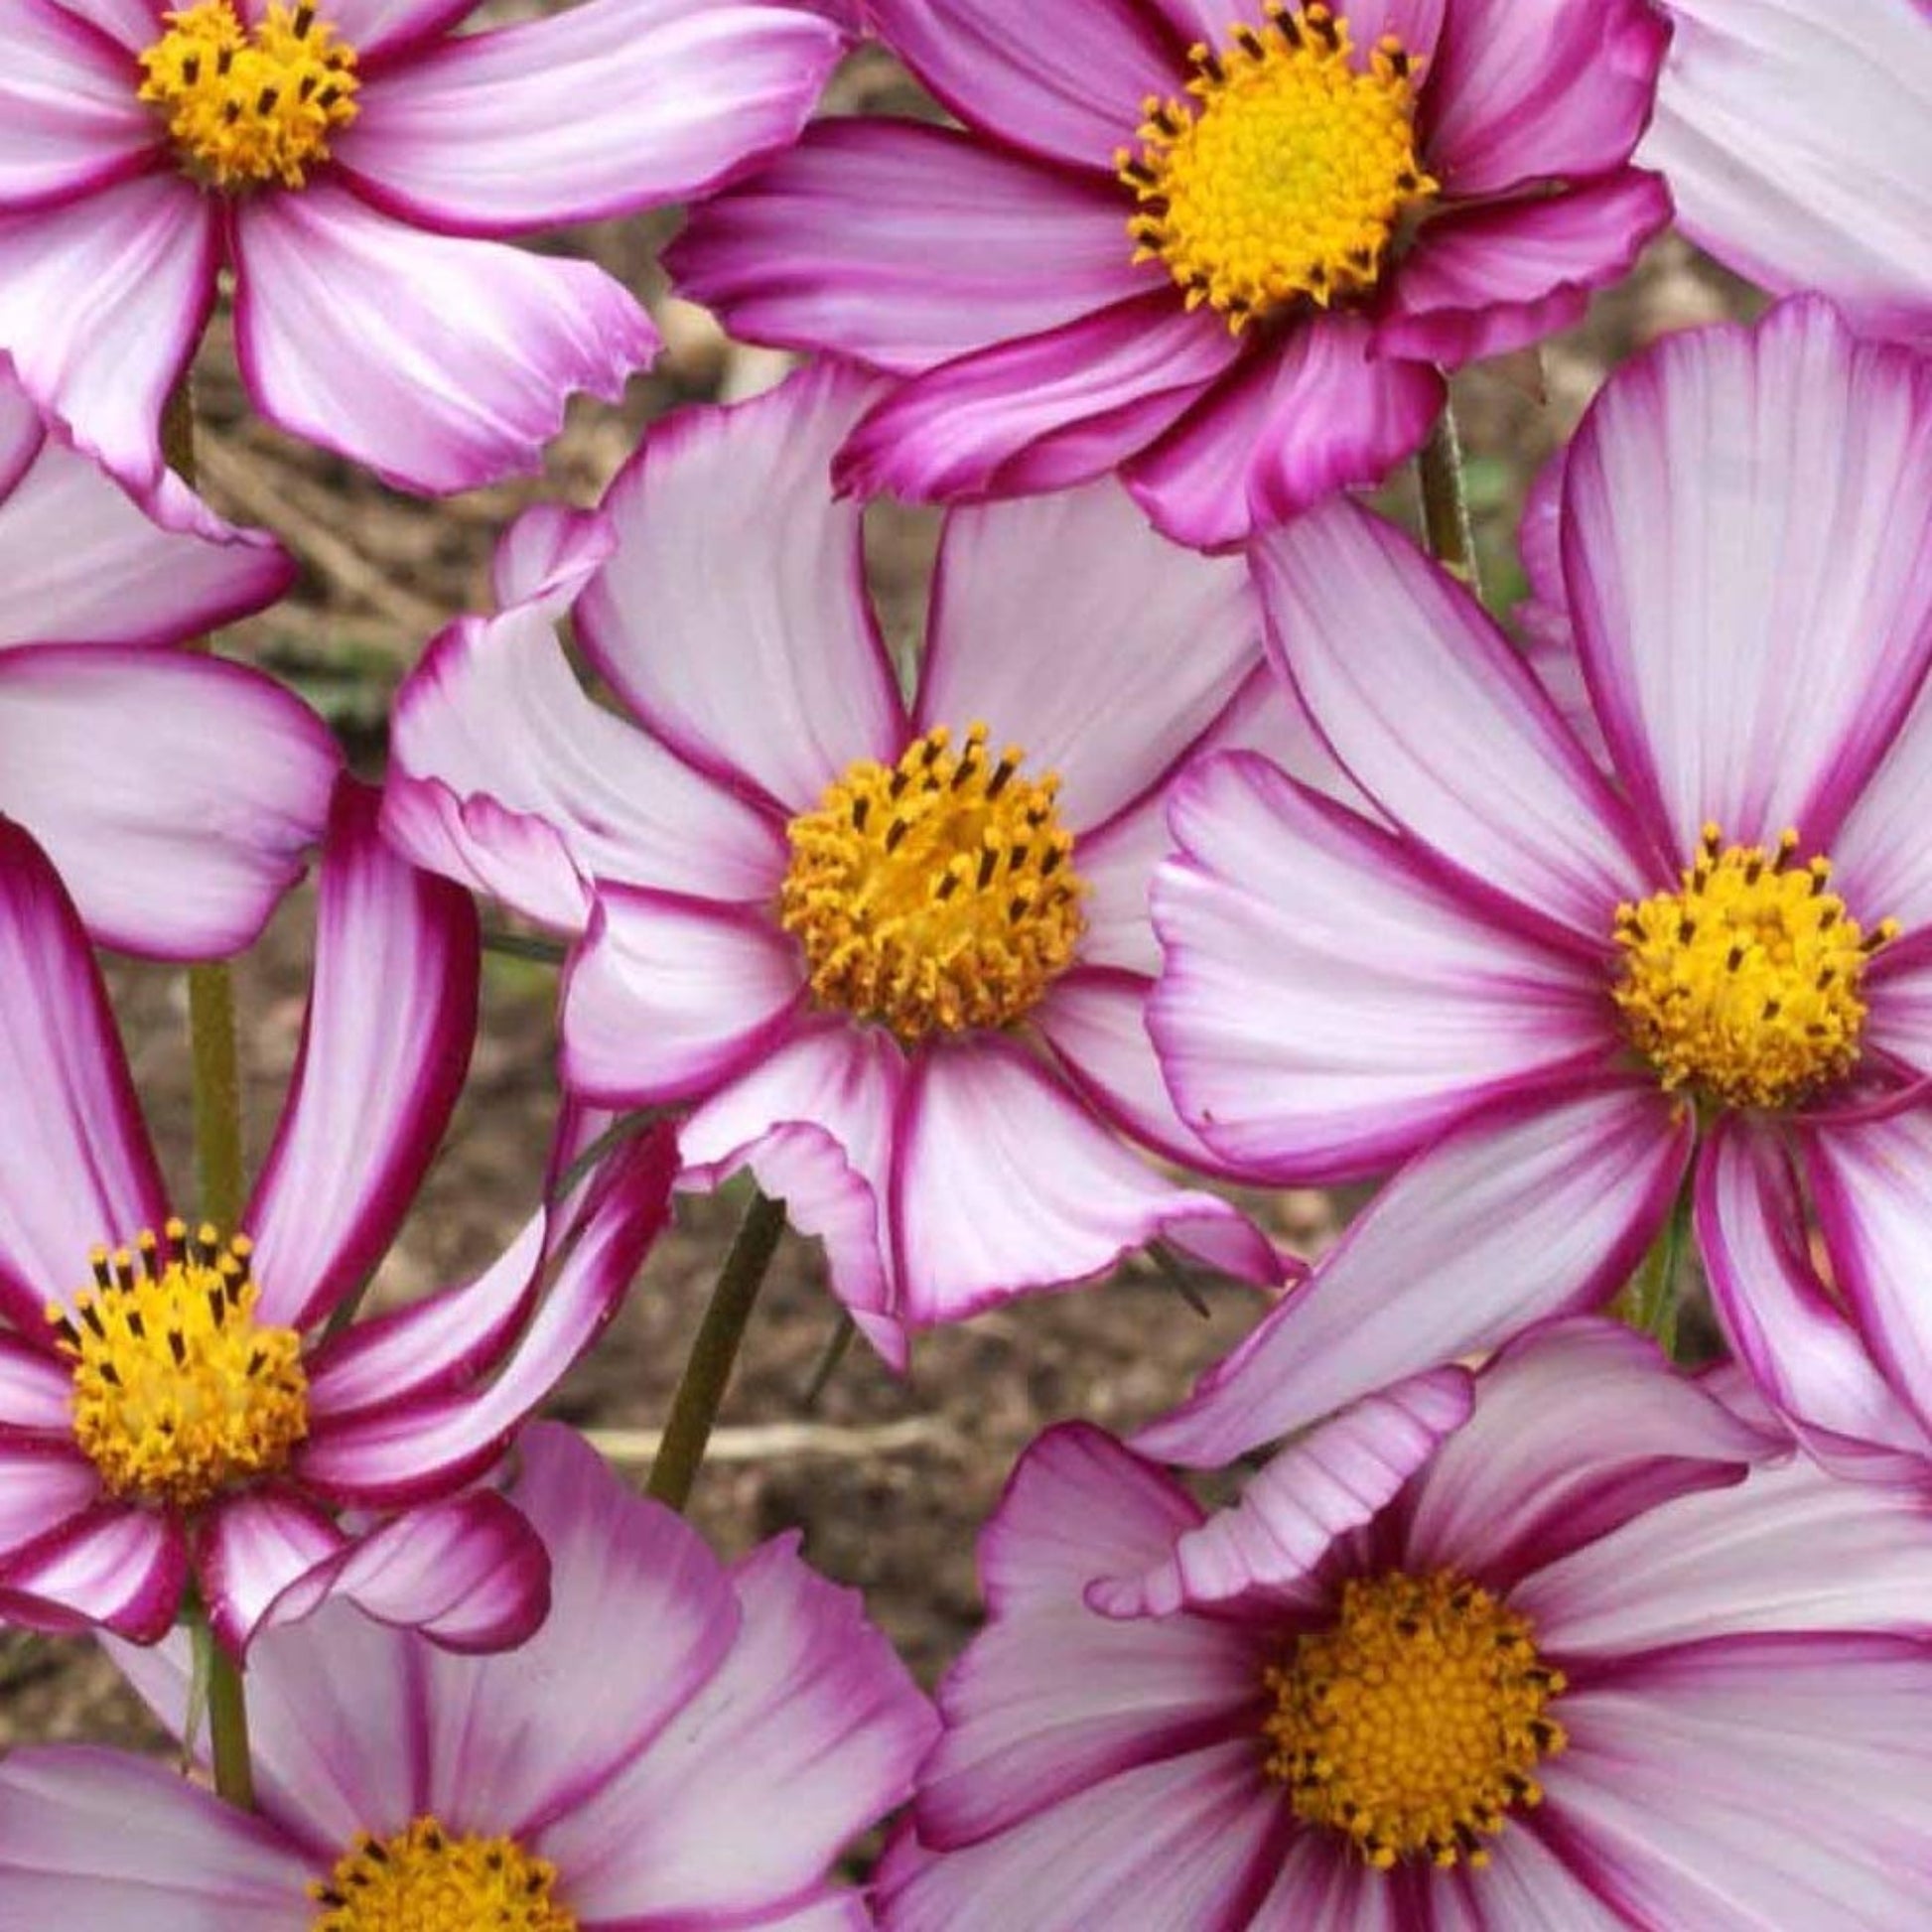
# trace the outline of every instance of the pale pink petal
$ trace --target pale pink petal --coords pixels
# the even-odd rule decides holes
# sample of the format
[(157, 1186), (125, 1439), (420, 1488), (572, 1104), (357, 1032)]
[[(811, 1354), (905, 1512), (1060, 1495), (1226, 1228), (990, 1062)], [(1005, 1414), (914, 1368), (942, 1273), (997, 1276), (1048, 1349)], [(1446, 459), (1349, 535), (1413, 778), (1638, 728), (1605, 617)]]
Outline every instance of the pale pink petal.
[(1426, 72), (1423, 126), (1425, 160), (1449, 199), (1491, 196), (1526, 185), (1606, 174), (1626, 162), (1649, 121), (1670, 32), (1663, 10), (1639, 0), (1605, 0), (1580, 7), (1571, 0), (1451, 0), (1434, 61)]
[(62, 1429), (55, 1440), (21, 1440), (12, 1436), (0, 1437), (0, 1572), (13, 1555), (86, 1512), (102, 1494), (97, 1470), (70, 1442), (70, 1414), (63, 1401)]
[(1029, 0), (867, 0), (875, 31), (930, 90), (965, 122), (1019, 146), (1111, 178), (1116, 150), (1133, 144), (1147, 96), (1177, 94), (1188, 73), (1180, 45), (1135, 0), (1088, 0), (1076, 10), (1043, 11)]
[[(475, 10), (478, 0), (329, 0), (327, 16), (345, 39), (358, 51), (365, 67), (378, 57), (380, 66), (394, 65), (400, 55), (442, 34)], [(265, 15), (270, 0), (243, 0), (240, 10), (244, 17), (258, 19)], [(112, 0), (115, 5), (137, 4), (139, 0)], [(102, 0), (89, 0), (89, 6), (99, 6)]]
[(214, 298), (218, 251), (217, 221), (211, 203), (179, 175), (149, 173), (57, 208), (0, 216), (0, 343), (8, 345), (18, 376), (39, 402), (69, 423), (78, 443), (124, 478), (151, 484), (162, 471), (157, 429), (163, 407), (202, 333)]
[[(1932, 851), (1922, 833), (1932, 808), (1932, 685), (1926, 686), (1834, 836), (1831, 848), (1835, 887), (1866, 924), (1883, 917), (1894, 918), (1908, 934), (1932, 926)], [(1896, 957), (1880, 959), (1872, 976), (1872, 1033), (1878, 1036), (1889, 995), (1880, 991), (1880, 981), (1894, 982), (1902, 967)]]
[(84, 1926), (86, 1932), (286, 1932), (313, 1912), (306, 1884), (320, 1873), (272, 1823), (239, 1812), (166, 1765), (125, 1752), (87, 1746), (61, 1746), (14, 1753), (0, 1769), (0, 1922), (19, 1927)]
[(1593, 696), (1620, 773), (1662, 839), (1687, 855), (1710, 820), (1732, 842), (1760, 842), (1796, 825), (1807, 847), (1828, 844), (1918, 693), (1932, 650), (1932, 367), (1902, 349), (1857, 344), (1829, 306), (1807, 299), (1784, 305), (1756, 328), (1714, 328), (1672, 336), (1617, 373), (1578, 435), (1565, 469), (1563, 557), (1569, 604)]
[[(1428, 1871), (1417, 1889), (1427, 1891), (1430, 1932), (1489, 1932), (1496, 1927), (1562, 1928), (1564, 1932), (1628, 1932), (1629, 1922), (1593, 1887), (1591, 1870), (1586, 1860), (1561, 1856), (1539, 1828), (1546, 1815), (1539, 1813), (1483, 1845), (1489, 1860), (1480, 1869), (1463, 1863), (1449, 1872)], [(1335, 1932), (1354, 1932), (1355, 1920), (1339, 1920)]]
[(609, 557), (616, 545), (616, 533), (601, 512), (582, 510), (556, 501), (537, 501), (519, 512), (500, 536), (491, 557), (491, 588), (500, 610), (522, 603), (540, 603), (568, 609), (594, 571)]
[(657, 337), (633, 297), (593, 264), (404, 226), (328, 182), (315, 181), (301, 193), (247, 198), (234, 211), (236, 351), (256, 407), (281, 427), (373, 471), (391, 485), (418, 493), (444, 493), (538, 470), (543, 447), (561, 426), (567, 398), (580, 389), (615, 402), (631, 372), (653, 359)]
[(1932, 227), (1932, 37), (1923, 0), (1843, 0), (1822, 11), (1807, 0), (1672, 0), (1673, 38), (1652, 125), (1637, 158), (1667, 174), (1683, 230), (1734, 270), (1780, 294), (1816, 288), (1879, 333), (1932, 337), (1932, 259), (1922, 242)]
[(794, 138), (814, 104), (846, 38), (829, 22), (800, 9), (739, 1), (718, 7), (633, 0), (586, 0), (563, 13), (446, 40), (414, 60), (371, 73), (358, 92), (356, 120), (333, 143), (333, 152), (359, 192), (391, 211), (439, 231), (495, 235), (621, 215), (649, 204), (691, 199)]
[(588, 920), (587, 881), (603, 879), (733, 899), (768, 898), (782, 875), (786, 855), (778, 825), (724, 786), (703, 776), (651, 738), (588, 698), (572, 673), (546, 610), (527, 603), (491, 620), (463, 619), (437, 637), (398, 694), (393, 709), (384, 826), (418, 862), (486, 890), (543, 923), (575, 931)]
[(916, 729), (987, 724), (994, 749), (1018, 743), (1031, 775), (1052, 769), (1062, 780), (1056, 807), (1062, 823), (1077, 835), (1097, 828), (1168, 779), (1176, 760), (1209, 729), (1259, 665), (1263, 618), (1240, 563), (1191, 555), (1159, 537), (1120, 485), (1108, 481), (1042, 498), (961, 507), (947, 516), (940, 546), (914, 720)]
[(1718, 1122), (1699, 1162), (1697, 1207), (1698, 1244), (1716, 1311), (1729, 1344), (1762, 1393), (1822, 1459), (1850, 1474), (1922, 1479), (1932, 1455), (1932, 1434), (1891, 1388), (1847, 1316), (1827, 1293), (1808, 1252), (1802, 1202), (1787, 1152), (1774, 1134), (1737, 1117)]
[(164, 8), (164, 0), (55, 0), (61, 9), (84, 21), (133, 54), (137, 55), (155, 42)]
[[(782, 1908), (769, 1916), (759, 1916), (743, 1922), (744, 1932), (873, 1932), (876, 1921), (862, 1894), (855, 1891), (837, 1890)], [(828, 7), (833, 0), (823, 0)]]
[(1201, 1526), (1180, 1536), (1158, 1563), (1136, 1575), (1110, 1577), (1095, 1583), (1086, 1593), (1088, 1604), (1111, 1618), (1168, 1617), (1180, 1610), (1235, 1600), (1250, 1591), (1300, 1584), (1318, 1568), (1339, 1540), (1369, 1523), (1469, 1418), (1475, 1390), (1467, 1371), (1447, 1366), (1415, 1376), (1349, 1406), (1277, 1452), (1243, 1487), (1237, 1504), (1215, 1512)]
[(992, 491), (1053, 489), (1097, 479), (1150, 444), (1238, 359), (1241, 347), (1212, 310), (1186, 311), (1175, 294), (1161, 290), (1093, 312), (1055, 329), (966, 354), (902, 385), (868, 416), (841, 454), (836, 474), (842, 487), (866, 495), (892, 492), (917, 499), (951, 500)]
[(1867, 1007), (1863, 1039), (1871, 1055), (1907, 1069), (1915, 1081), (1932, 1075), (1932, 952), (1917, 945), (1888, 952), (1867, 976), (1863, 990)]
[(1264, 538), (1252, 555), (1269, 616), (1273, 647), (1343, 766), (1411, 837), (1447, 858), (1480, 894), (1493, 896), (1517, 915), (1551, 923), (1600, 957), (1607, 951), (1619, 901), (1643, 897), (1670, 876), (1650, 853), (1624, 805), (1573, 737), (1517, 652), (1471, 595), (1385, 520), (1340, 499)]
[(103, 1500), (0, 1564), (0, 1619), (63, 1633), (85, 1625), (98, 1626), (136, 1643), (152, 1643), (164, 1636), (177, 1620), (190, 1580), (190, 1552), (182, 1523), (175, 1517)]
[(606, 885), (597, 897), (586, 943), (571, 963), (564, 989), (561, 1073), (568, 1090), (610, 1105), (662, 1105), (704, 1096), (748, 1070), (789, 1035), (806, 989), (800, 949), (765, 907), (748, 908), (672, 894)]
[(1316, 1270), (1173, 1414), (1140, 1433), (1137, 1448), (1192, 1466), (1215, 1466), (1412, 1373), (1486, 1350), (1550, 1316), (1590, 1309), (1623, 1284), (1664, 1220), (1690, 1157), (1693, 1122), (1652, 1086), (1584, 1086), (1567, 1100), (1499, 1106), (1478, 1116), (1404, 1168)]
[(733, 1567), (730, 1578), (742, 1614), (735, 1644), (675, 1720), (600, 1790), (557, 1816), (536, 1843), (567, 1875), (572, 1910), (592, 1922), (712, 1917), (769, 1910), (825, 1878), (843, 1847), (902, 1801), (937, 1727), (933, 1713), (879, 1630), (867, 1621), (862, 1598), (816, 1577), (798, 1558), (796, 1534), (765, 1544)]
[(1151, 897), (1168, 964), (1149, 1006), (1148, 1025), (1182, 1117), (1234, 1168), (1295, 1183), (1383, 1172), (1487, 1099), (1514, 1092), (1543, 1091), (1609, 1057), (1616, 1044), (1599, 966), (1549, 944), (1542, 932), (1502, 923), (1406, 845), (1245, 753), (1211, 759), (1178, 786), (1170, 816), (1182, 856), (1158, 868)]
[(275, 681), (242, 665), (186, 653), (95, 645), (50, 645), (0, 650), (0, 807), (30, 828), (59, 868), (90, 932), (102, 943), (164, 959), (191, 959), (232, 954), (251, 944), (286, 892), (301, 878), (327, 819), (342, 756), (322, 720)]
[(254, 1272), (263, 1289), (258, 1317), (301, 1329), (321, 1317), (370, 1271), (386, 1250), (436, 1150), (462, 1084), (475, 1032), (480, 958), (475, 908), (466, 896), (399, 859), (379, 837), (377, 794), (347, 779), (338, 789), (320, 876), (315, 967), (301, 1049), (276, 1137), (243, 1219), (256, 1247)]
[(26, 0), (8, 8), (6, 64), (0, 74), (0, 210), (44, 208), (72, 201), (147, 168), (158, 138), (159, 126), (135, 96), (128, 64), (111, 42), (52, 0)]
[(1373, 357), (1371, 325), (1357, 317), (1329, 314), (1291, 331), (1276, 348), (1255, 348), (1147, 451), (1127, 463), (1123, 479), (1156, 524), (1173, 539), (1201, 548), (1220, 548), (1243, 543), (1261, 529), (1307, 510), (1339, 488), (1377, 484), (1394, 465), (1420, 447), (1445, 404), (1442, 374), (1421, 362)]
[(932, 1050), (911, 1064), (895, 1167), (895, 1212), (904, 1315), (914, 1326), (954, 1320), (1023, 1293), (1068, 1284), (1109, 1269), (1123, 1256), (1152, 1242), (1171, 1238), (1191, 1246), (1208, 1230), (1220, 1230), (1236, 1250), (1241, 1273), (1251, 1281), (1276, 1281), (1281, 1269), (1265, 1239), (1225, 1200), (1170, 1181), (1128, 1149), (1021, 1045), (989, 1034)]
[(701, 207), (663, 259), (682, 293), (721, 312), (739, 338), (833, 352), (906, 376), (990, 345), (1049, 331), (1160, 285), (1160, 268), (1135, 262), (1119, 186), (1064, 173), (986, 145), (961, 132), (905, 121), (867, 118), (819, 122), (788, 152), (749, 182)]
[(1275, 1875), (1283, 1827), (1281, 1789), (1261, 1777), (1256, 1739), (1241, 1737), (1131, 1769), (1093, 1785), (1007, 1831), (909, 1867), (899, 1884), (889, 1879), (880, 1902), (882, 1924), (892, 1932), (951, 1932), (968, 1925), (1027, 1927), (1027, 1932), (1088, 1932), (1099, 1926), (1139, 1926), (1235, 1932), (1248, 1925), (1251, 1904)]
[(793, 813), (810, 809), (847, 764), (862, 757), (891, 762), (902, 749), (904, 712), (864, 584), (862, 507), (833, 499), (829, 478), (831, 457), (876, 389), (870, 382), (829, 362), (801, 372), (769, 393), (729, 409), (690, 409), (659, 424), (606, 495), (604, 509), (617, 535), (617, 549), (590, 584), (576, 611), (581, 637), (598, 670), (644, 723), (691, 762)]
[[(1345, 13), (1355, 47), (1370, 48), (1386, 35), (1394, 35), (1410, 53), (1426, 60), (1437, 44), (1445, 11), (1454, 0), (1350, 0)], [(1240, 19), (1255, 20), (1261, 9), (1235, 0), (1144, 0), (1151, 12), (1169, 22), (1184, 44), (1226, 45), (1232, 23)]]
[(1645, 244), (1670, 222), (1670, 194), (1659, 175), (1624, 169), (1565, 194), (1447, 214), (1427, 225), (1390, 284), (1387, 315), (1374, 329), (1377, 353), (1452, 367), (1534, 344), (1583, 320), (1592, 291), (1620, 280), (1634, 265)]
[(1748, 1426), (1696, 1382), (1675, 1373), (1655, 1344), (1618, 1323), (1591, 1318), (1558, 1324), (1512, 1344), (1483, 1370), (1473, 1420), (1447, 1443), (1421, 1477), (1412, 1498), (1402, 1558), (1416, 1570), (1454, 1567), (1496, 1589), (1677, 1495), (1739, 1483), (1753, 1463), (1784, 1451), (1784, 1439)]
[(117, 1246), (166, 1221), (164, 1191), (99, 975), (70, 901), (43, 854), (24, 830), (0, 818), (0, 1312), (27, 1336), (46, 1337), (48, 1305), (90, 1285), (88, 1256), (97, 1245)]
[(275, 1597), (346, 1545), (346, 1535), (322, 1508), (281, 1487), (262, 1487), (222, 1497), (199, 1527), (196, 1551), (196, 1576), (214, 1633), (231, 1654), (239, 1658)]
[[(1412, 1894), (1344, 1850), (1332, 1835), (1298, 1830), (1287, 1845), (1267, 1893), (1250, 1914), (1233, 1922), (1244, 1932), (1251, 1928), (1293, 1927), (1295, 1932), (1409, 1932), (1418, 1921), (1408, 1915)], [(1577, 1928), (1565, 1924), (1563, 1932), (1577, 1932)]]
[(1561, 1704), (1570, 1747), (1538, 1767), (1547, 1795), (1538, 1826), (1629, 1924), (1744, 1932), (1780, 1925), (1816, 1932), (1865, 1932), (1915, 1923), (1932, 1879), (1932, 1753), (1927, 1744), (1932, 1685), (1921, 1646), (1819, 1634), (1708, 1645), (1637, 1662), (1602, 1687), (1578, 1690)]
[[(70, 1438), (72, 1383), (69, 1363), (52, 1351), (54, 1336), (50, 1323), (33, 1335), (31, 1345), (0, 1330), (0, 1438), (29, 1437), (65, 1441)], [(17, 1540), (0, 1531), (0, 1547)]]

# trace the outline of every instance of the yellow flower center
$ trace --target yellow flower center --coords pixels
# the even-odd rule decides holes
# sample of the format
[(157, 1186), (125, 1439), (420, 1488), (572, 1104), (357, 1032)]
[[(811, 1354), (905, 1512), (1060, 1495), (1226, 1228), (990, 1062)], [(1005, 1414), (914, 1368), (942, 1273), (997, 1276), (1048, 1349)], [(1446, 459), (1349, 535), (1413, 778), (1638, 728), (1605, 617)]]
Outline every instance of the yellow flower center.
[(509, 1838), (451, 1837), (434, 1817), (417, 1819), (405, 1832), (382, 1841), (366, 1834), (338, 1861), (328, 1881), (309, 1887), (321, 1908), (310, 1932), (574, 1932), (579, 1921), (551, 1897), (557, 1874), (551, 1863), (532, 1858)]
[(205, 0), (162, 16), (169, 30), (139, 58), (144, 76), (138, 98), (157, 107), (188, 171), (223, 191), (276, 180), (291, 189), (304, 186), (309, 168), (328, 159), (330, 132), (350, 122), (356, 114), (356, 53), (311, 5), (270, 5), (265, 21), (251, 30), (241, 25), (230, 0)]
[(1866, 1008), (1860, 989), (1867, 957), (1899, 931), (1895, 920), (1881, 920), (1867, 935), (1828, 886), (1833, 868), (1823, 857), (1792, 867), (1799, 834), (1787, 830), (1776, 848), (1723, 846), (1719, 826), (1706, 825), (1696, 863), (1682, 873), (1683, 888), (1616, 910), (1615, 939), (1624, 957), (1613, 993), (1632, 1043), (1653, 1063), (1668, 1090), (1686, 1086), (1727, 1107), (1787, 1107), (1855, 1066)]
[(816, 999), (859, 1018), (882, 1022), (909, 1042), (933, 1034), (1005, 1027), (1023, 1018), (1072, 960), (1083, 925), (1078, 903), (1085, 889), (1070, 865), (1073, 841), (1055, 816), (1056, 775), (1023, 776), (1023, 752), (1010, 747), (996, 762), (989, 757), (987, 727), (975, 723), (957, 754), (943, 726), (915, 741), (894, 767), (858, 760), (829, 787), (816, 808), (789, 821), (791, 856), (780, 898), (780, 921), (801, 942)]
[(1419, 62), (1393, 37), (1383, 37), (1358, 67), (1348, 22), (1322, 5), (1289, 6), (1270, 0), (1262, 27), (1235, 26), (1224, 49), (1193, 48), (1186, 99), (1148, 99), (1139, 152), (1119, 151), (1116, 168), (1140, 205), (1128, 223), (1140, 260), (1162, 259), (1191, 306), (1209, 302), (1237, 333), (1252, 318), (1304, 298), (1321, 306), (1374, 289), (1384, 271), (1403, 216), (1439, 189), (1417, 159), (1414, 126)]
[(291, 1329), (257, 1325), (251, 1314), (260, 1294), (249, 1273), (250, 1242), (238, 1236), (223, 1250), (211, 1225), (190, 1238), (184, 1223), (173, 1221), (161, 1239), (144, 1230), (133, 1250), (96, 1250), (92, 1263), (97, 1287), (78, 1294), (70, 1311), (53, 1305), (47, 1317), (60, 1330), (59, 1350), (71, 1360), (74, 1439), (116, 1497), (179, 1508), (196, 1508), (229, 1485), (281, 1469), (308, 1431), (307, 1383), (298, 1335)]
[(1393, 1573), (1346, 1583), (1338, 1617), (1329, 1629), (1301, 1637), (1289, 1662), (1264, 1673), (1276, 1705), (1262, 1727), (1269, 1743), (1266, 1774), (1287, 1786), (1296, 1816), (1345, 1835), (1369, 1864), (1382, 1868), (1424, 1854), (1438, 1866), (1487, 1863), (1482, 1838), (1501, 1832), (1510, 1809), (1540, 1804), (1543, 1792), (1532, 1774), (1540, 1758), (1562, 1751), (1568, 1739), (1545, 1709), (1567, 1687), (1563, 1675), (1541, 1663), (1528, 1621), (1476, 1586), (1446, 1572), (1423, 1577)]

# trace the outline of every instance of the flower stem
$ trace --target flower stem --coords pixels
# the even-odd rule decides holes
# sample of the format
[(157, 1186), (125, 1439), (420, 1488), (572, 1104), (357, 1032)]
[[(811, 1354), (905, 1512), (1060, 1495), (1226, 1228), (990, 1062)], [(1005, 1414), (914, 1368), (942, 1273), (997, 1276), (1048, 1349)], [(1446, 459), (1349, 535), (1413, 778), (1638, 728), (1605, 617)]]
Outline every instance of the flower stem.
[(673, 1401), (671, 1412), (646, 1487), (648, 1494), (680, 1511), (687, 1505), (754, 1307), (785, 1223), (785, 1203), (755, 1193), (714, 1289)]
[(197, 1641), (206, 1645), (207, 1680), (207, 1711), (215, 1786), (218, 1796), (239, 1810), (253, 1811), (255, 1802), (249, 1732), (242, 1673), (204, 1622), (197, 1629)]
[(1432, 554), (1480, 600), (1483, 593), (1464, 483), (1459, 440), (1452, 409), (1447, 404), (1418, 456), (1418, 472), (1427, 541)]
[(1691, 1187), (1688, 1179), (1676, 1198), (1667, 1221), (1620, 1300), (1620, 1311), (1630, 1326), (1655, 1338), (1667, 1356), (1675, 1357), (1678, 1332), (1679, 1281), (1691, 1214)]
[[(234, 1233), (243, 1203), (243, 1152), (233, 976), (225, 961), (191, 965), (189, 983), (196, 1151), (201, 1213), (228, 1233)], [(161, 422), (163, 458), (191, 487), (197, 478), (194, 408), (190, 378), (185, 375), (170, 397)], [(185, 648), (212, 652), (212, 637), (193, 639)]]

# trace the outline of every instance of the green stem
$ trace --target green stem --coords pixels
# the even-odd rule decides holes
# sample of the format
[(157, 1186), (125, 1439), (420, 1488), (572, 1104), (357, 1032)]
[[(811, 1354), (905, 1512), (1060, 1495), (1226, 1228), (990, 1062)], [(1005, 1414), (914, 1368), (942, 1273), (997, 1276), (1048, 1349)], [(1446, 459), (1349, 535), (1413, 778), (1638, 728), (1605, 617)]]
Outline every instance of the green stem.
[(224, 1800), (239, 1810), (251, 1811), (256, 1807), (243, 1677), (239, 1668), (210, 1633), (208, 1640), (208, 1720), (216, 1793)]
[(1624, 1317), (1631, 1326), (1655, 1338), (1668, 1356), (1675, 1356), (1677, 1342), (1681, 1263), (1687, 1247), (1692, 1206), (1690, 1182), (1687, 1177), (1664, 1226), (1622, 1298)]
[(712, 1295), (673, 1401), (671, 1412), (646, 1487), (648, 1494), (680, 1511), (687, 1506), (754, 1306), (785, 1225), (785, 1203), (755, 1193)]
[(1482, 593), (1478, 563), (1463, 479), (1460, 445), (1452, 410), (1447, 403), (1417, 460), (1427, 541), (1432, 554), (1480, 600)]

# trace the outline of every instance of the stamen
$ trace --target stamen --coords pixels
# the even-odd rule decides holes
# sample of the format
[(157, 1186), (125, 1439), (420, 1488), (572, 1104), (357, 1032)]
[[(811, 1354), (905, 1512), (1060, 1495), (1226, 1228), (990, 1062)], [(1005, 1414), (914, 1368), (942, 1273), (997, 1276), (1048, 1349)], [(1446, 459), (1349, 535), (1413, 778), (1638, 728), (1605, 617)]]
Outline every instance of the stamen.
[(323, 1909), (312, 1922), (311, 1932), (577, 1932), (578, 1919), (552, 1896), (557, 1877), (556, 1866), (525, 1852), (513, 1839), (451, 1835), (434, 1817), (423, 1817), (387, 1841), (365, 1834), (338, 1861), (328, 1880), (311, 1883), (309, 1894)]

